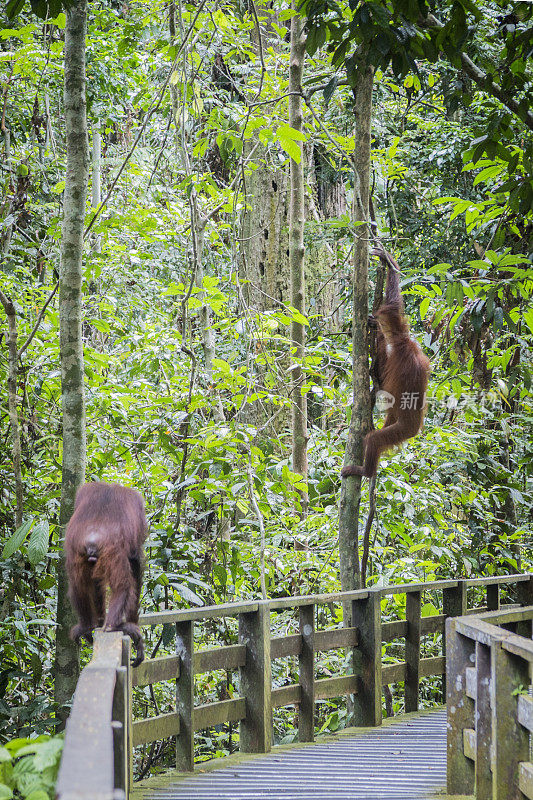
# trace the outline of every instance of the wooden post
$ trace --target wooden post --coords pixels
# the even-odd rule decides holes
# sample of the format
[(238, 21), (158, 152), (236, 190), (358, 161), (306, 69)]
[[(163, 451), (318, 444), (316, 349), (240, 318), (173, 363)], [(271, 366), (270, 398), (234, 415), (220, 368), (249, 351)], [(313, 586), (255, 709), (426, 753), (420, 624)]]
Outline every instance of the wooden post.
[(494, 611), (499, 610), (500, 606), (500, 589), (499, 584), (489, 584), (486, 588), (487, 607), (489, 611)]
[(474, 703), (466, 694), (466, 668), (473, 666), (475, 655), (474, 642), (458, 633), (454, 619), (450, 618), (446, 621), (447, 677), (446, 683), (447, 689), (446, 699), (447, 711), (447, 792), (452, 795), (458, 794), (473, 795), (475, 781), (474, 762), (464, 755), (463, 738), (464, 729), (474, 729)]
[(467, 607), (467, 585), (465, 580), (461, 579), (457, 581), (457, 586), (443, 589), (443, 612), (446, 617), (451, 617), (462, 616), (466, 613)]
[(193, 621), (176, 622), (176, 653), (180, 660), (180, 667), (179, 676), (176, 682), (176, 709), (179, 716), (180, 729), (176, 739), (176, 770), (181, 771), (194, 771), (194, 726), (193, 722), (194, 706), (194, 683), (193, 660), (194, 625)]
[(491, 648), (491, 678), (493, 771), (492, 776), (492, 800), (522, 800), (523, 796), (519, 788), (518, 762), (529, 761), (529, 733), (518, 721), (518, 696), (512, 694), (521, 688), (529, 686), (529, 665), (525, 660), (504, 650), (502, 641), (493, 641)]
[(518, 602), (522, 605), (525, 606), (533, 605), (533, 574), (530, 574), (528, 580), (520, 582), (516, 584), (516, 590)]
[(116, 669), (116, 680), (113, 701), (112, 723), (114, 760), (114, 772), (115, 790), (120, 790), (127, 796), (129, 776), (129, 762), (128, 747), (127, 724), (126, 720), (127, 714), (127, 667), (121, 666)]
[(240, 748), (242, 752), (260, 753), (269, 752), (271, 748), (272, 734), (270, 633), (270, 613), (268, 601), (261, 601), (257, 612), (247, 612), (239, 615), (239, 643), (246, 645), (246, 663), (240, 670), (240, 694), (246, 699), (246, 717), (240, 721)]
[(314, 693), (314, 612), (315, 608), (314, 604), (300, 606), (299, 617), (300, 634), (302, 639), (302, 645), (299, 657), (299, 681), (301, 688), (301, 699), (299, 708), (298, 727), (300, 742), (312, 742), (314, 738), (314, 708), (315, 704)]
[(126, 693), (125, 697), (126, 725), (126, 756), (127, 760), (126, 765), (127, 770), (126, 775), (127, 780), (126, 797), (129, 797), (133, 784), (133, 715), (132, 682), (131, 651), (131, 640), (129, 636), (122, 637), (122, 662), (126, 669)]
[(355, 651), (354, 668), (354, 673), (359, 675), (358, 686), (358, 691), (354, 698), (354, 717), (353, 724), (360, 726), (379, 726), (382, 722), (382, 664), (381, 660), (382, 644), (381, 617), (381, 589), (369, 589), (369, 596), (365, 599), (357, 599), (352, 602), (352, 625), (358, 628), (359, 634), (359, 644)]
[[(516, 587), (518, 602), (523, 606), (528, 606), (533, 605), (533, 575), (530, 575), (528, 580), (518, 583)], [(518, 623), (516, 629), (516, 633), (527, 638), (533, 638), (533, 620), (526, 620)]]
[(492, 793), (491, 753), (492, 731), (490, 696), (490, 682), (491, 664), (490, 647), (477, 641), (476, 646), (476, 688), (475, 711), (476, 749), (475, 776), (475, 791), (476, 797), (485, 800), (491, 800)]
[(405, 683), (405, 712), (418, 711), (419, 679), (420, 665), (421, 623), (421, 591), (406, 592), (406, 610), (407, 632), (405, 647), (405, 656), (407, 673)]
[[(451, 617), (462, 616), (466, 614), (467, 608), (467, 586), (465, 580), (459, 579), (456, 587), (445, 588), (443, 591), (443, 613), (446, 618)], [(445, 701), (446, 695), (446, 673), (442, 681), (442, 691), (443, 701)], [(443, 637), (443, 655), (446, 660), (446, 634)]]

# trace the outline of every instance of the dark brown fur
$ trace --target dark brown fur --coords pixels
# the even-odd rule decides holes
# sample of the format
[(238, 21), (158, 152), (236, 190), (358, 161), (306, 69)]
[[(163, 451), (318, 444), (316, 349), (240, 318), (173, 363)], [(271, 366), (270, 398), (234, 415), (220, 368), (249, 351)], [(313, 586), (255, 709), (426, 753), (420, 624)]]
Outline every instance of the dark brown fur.
[(341, 470), (342, 477), (357, 475), (371, 477), (376, 474), (379, 458), (383, 452), (418, 434), (423, 425), (425, 396), (431, 364), (418, 343), (411, 338), (408, 323), (404, 314), (404, 305), (399, 286), (399, 268), (392, 256), (380, 249), (375, 252), (388, 267), (387, 284), (384, 302), (375, 314), (378, 324), (377, 357), (377, 375), (381, 389), (394, 397), (394, 403), (388, 411), (383, 427), (366, 435), (364, 443), (364, 462), (362, 466), (348, 465)]
[[(119, 485), (100, 482), (84, 484), (78, 491), (73, 515), (66, 529), (65, 538), (66, 567), (69, 580), (69, 598), (78, 615), (79, 623), (72, 628), (71, 635), (78, 643), (83, 636), (92, 642), (92, 629), (102, 626), (107, 631), (120, 630), (131, 637), (136, 647), (135, 667), (144, 660), (144, 645), (138, 622), (143, 565), (143, 543), (148, 532), (143, 499), (137, 491)], [(109, 608), (106, 615), (105, 593), (108, 586), (110, 590)]]

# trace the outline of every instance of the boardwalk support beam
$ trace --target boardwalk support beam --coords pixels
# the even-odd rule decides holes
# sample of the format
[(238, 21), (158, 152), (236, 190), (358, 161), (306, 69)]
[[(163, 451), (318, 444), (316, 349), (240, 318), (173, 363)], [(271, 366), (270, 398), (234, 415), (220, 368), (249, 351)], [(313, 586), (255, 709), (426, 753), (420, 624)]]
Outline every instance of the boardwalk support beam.
[(446, 700), (448, 712), (447, 751), (447, 785), (449, 794), (473, 795), (475, 782), (474, 762), (464, 754), (463, 738), (465, 729), (469, 730), (474, 728), (474, 709), (473, 702), (466, 694), (466, 669), (473, 666), (475, 658), (474, 642), (457, 632), (455, 619), (448, 619), (446, 623), (447, 677), (447, 695)]
[(299, 615), (300, 633), (302, 640), (302, 645), (299, 657), (299, 679), (301, 687), (301, 699), (299, 708), (298, 729), (300, 742), (312, 742), (314, 738), (314, 708), (315, 704), (314, 687), (314, 615), (315, 605), (300, 606)]
[(269, 752), (271, 748), (272, 726), (271, 682), (270, 633), (270, 611), (268, 601), (261, 601), (257, 611), (239, 614), (239, 643), (246, 646), (246, 662), (240, 669), (240, 694), (246, 699), (246, 716), (240, 721), (240, 750), (246, 753), (262, 753)]
[(179, 733), (176, 738), (176, 770), (181, 771), (194, 771), (194, 682), (193, 659), (194, 622), (190, 621), (176, 622), (176, 654), (180, 659), (180, 669), (176, 684), (176, 709), (179, 716)]
[(377, 589), (370, 589), (366, 599), (357, 599), (352, 602), (352, 625), (358, 629), (359, 644), (355, 651), (354, 672), (359, 674), (358, 691), (354, 698), (354, 724), (358, 726), (379, 726), (382, 722), (382, 675), (381, 656), (382, 642), (381, 619), (381, 591)]
[(418, 711), (418, 706), (420, 671), (421, 614), (421, 591), (406, 593), (406, 618), (408, 626), (405, 647), (405, 655), (407, 674), (405, 684), (405, 712)]
[(529, 732), (519, 723), (517, 711), (519, 692), (529, 685), (529, 666), (527, 662), (504, 649), (502, 641), (493, 641), (491, 648), (491, 690), (493, 753), (492, 800), (508, 800), (522, 797), (518, 786), (519, 762), (529, 762)]

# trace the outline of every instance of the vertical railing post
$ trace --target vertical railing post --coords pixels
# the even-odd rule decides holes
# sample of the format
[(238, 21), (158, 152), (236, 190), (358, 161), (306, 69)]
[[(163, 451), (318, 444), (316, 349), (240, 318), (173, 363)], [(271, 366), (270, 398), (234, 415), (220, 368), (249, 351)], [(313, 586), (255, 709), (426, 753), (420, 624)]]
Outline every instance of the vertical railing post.
[(529, 732), (518, 722), (518, 693), (521, 687), (529, 686), (529, 664), (519, 657), (506, 651), (501, 640), (495, 640), (491, 647), (491, 692), (493, 752), (492, 769), (492, 800), (517, 800), (522, 797), (519, 787), (518, 764), (522, 761), (529, 761)]
[(358, 686), (358, 691), (354, 698), (354, 724), (360, 726), (379, 726), (382, 722), (382, 672), (381, 589), (369, 589), (367, 599), (357, 599), (352, 602), (352, 625), (358, 629), (359, 635), (359, 644), (355, 651), (354, 666), (354, 674), (359, 675)]
[(486, 591), (487, 609), (490, 611), (495, 611), (499, 610), (500, 606), (500, 587), (498, 583), (494, 584), (488, 584), (486, 587)]
[(194, 771), (194, 673), (193, 669), (194, 623), (190, 621), (176, 622), (176, 653), (180, 660), (179, 676), (176, 682), (176, 709), (179, 716), (180, 729), (176, 739), (176, 770), (183, 771)]
[(126, 707), (126, 755), (127, 759), (126, 766), (126, 776), (127, 780), (126, 797), (130, 797), (129, 796), (133, 786), (133, 696), (133, 670), (131, 664), (131, 639), (128, 637), (123, 637), (122, 642), (122, 654), (123, 664), (126, 668), (126, 693), (125, 697)]
[(518, 601), (522, 606), (528, 606), (533, 605), (533, 574), (530, 574), (528, 580), (519, 582), (516, 586), (516, 590)]
[[(467, 585), (465, 580), (460, 579), (454, 587), (445, 588), (443, 591), (443, 613), (446, 618), (461, 616), (465, 615), (467, 610)], [(446, 698), (446, 672), (443, 677), (442, 686), (442, 690), (443, 702)], [(446, 633), (443, 637), (443, 655), (446, 662)]]
[(467, 605), (467, 582), (463, 579), (457, 580), (457, 585), (443, 590), (443, 614), (447, 617), (454, 617), (466, 615)]
[(406, 610), (407, 632), (405, 646), (406, 675), (405, 686), (405, 712), (418, 711), (418, 705), (420, 670), (421, 621), (421, 591), (406, 592)]
[(242, 752), (255, 753), (269, 752), (271, 748), (272, 734), (271, 666), (270, 647), (270, 605), (268, 601), (260, 601), (258, 610), (254, 612), (246, 612), (239, 615), (239, 643), (246, 645), (246, 661), (244, 666), (240, 668), (240, 693), (246, 700), (246, 717), (240, 721), (240, 748)]
[(299, 709), (298, 728), (300, 742), (312, 742), (314, 738), (314, 712), (315, 708), (314, 685), (314, 614), (315, 608), (314, 604), (299, 607), (299, 627), (302, 643), (299, 659), (299, 681), (301, 689), (301, 697)]
[(116, 680), (113, 700), (112, 721), (114, 764), (114, 775), (115, 791), (123, 792), (124, 797), (128, 796), (130, 785), (130, 764), (131, 742), (130, 713), (130, 701), (129, 684), (131, 668), (129, 662), (131, 647), (131, 639), (125, 635), (122, 639), (122, 651), (121, 666), (116, 669)]
[(490, 694), (490, 683), (491, 663), (490, 646), (477, 641), (476, 646), (476, 686), (475, 709), (476, 750), (475, 773), (475, 797), (485, 800), (491, 800), (492, 794), (491, 754), (492, 750), (492, 728)]
[[(533, 605), (533, 575), (530, 574), (528, 580), (518, 583), (516, 588), (518, 602), (523, 606), (528, 606)], [(531, 639), (533, 635), (533, 620), (525, 620), (519, 622), (516, 627), (516, 633)]]
[(447, 790), (450, 795), (461, 794), (468, 795), (473, 794), (475, 777), (474, 772), (474, 762), (464, 755), (463, 730), (474, 728), (474, 709), (473, 702), (466, 694), (466, 668), (472, 667), (475, 656), (474, 642), (457, 632), (455, 619), (451, 618), (446, 621), (446, 663), (447, 671), (446, 675), (447, 735)]

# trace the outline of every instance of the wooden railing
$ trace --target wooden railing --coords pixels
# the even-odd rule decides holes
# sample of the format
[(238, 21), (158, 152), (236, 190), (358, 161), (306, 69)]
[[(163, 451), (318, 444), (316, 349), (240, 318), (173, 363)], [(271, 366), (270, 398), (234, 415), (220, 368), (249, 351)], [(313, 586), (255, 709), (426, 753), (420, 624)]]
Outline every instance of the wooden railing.
[(453, 795), (475, 794), (478, 800), (533, 800), (533, 766), (530, 746), (533, 729), (533, 699), (531, 692), (533, 661), (532, 625), (533, 621), (533, 589), (531, 580), (524, 588), (531, 604), (525, 607), (451, 619), (447, 623), (447, 686), (448, 736), (447, 748), (448, 792)]
[[(445, 676), (445, 654), (429, 658), (421, 658), (421, 637), (441, 631), (444, 636), (446, 618), (499, 609), (501, 584), (513, 585), (519, 603), (533, 603), (531, 576), (522, 575), (398, 585), (358, 591), (229, 604), (183, 611), (167, 611), (145, 615), (140, 619), (143, 626), (175, 625), (176, 631), (176, 654), (148, 660), (133, 672), (133, 686), (144, 686), (165, 680), (176, 680), (176, 711), (133, 722), (133, 745), (137, 746), (172, 736), (176, 737), (176, 768), (182, 771), (192, 770), (194, 765), (194, 732), (228, 722), (239, 723), (241, 752), (268, 752), (271, 746), (272, 709), (298, 705), (298, 741), (313, 741), (315, 704), (319, 700), (351, 695), (353, 700), (353, 724), (375, 726), (382, 722), (382, 689), (384, 685), (404, 682), (405, 710), (410, 712), (418, 709), (420, 679), (429, 676)], [(214, 670), (238, 670), (240, 674), (239, 697), (200, 705), (194, 703), (194, 676)], [(234, 644), (197, 652), (194, 647), (194, 625), (209, 620), (226, 617), (238, 617), (238, 642)], [(352, 672), (320, 679), (315, 678), (315, 653), (344, 647), (352, 652)], [(315, 630), (316, 606), (336, 604), (349, 611), (350, 618), (344, 627)], [(298, 656), (298, 683), (272, 688), (272, 661), (288, 656)], [(271, 638), (271, 613), (298, 611), (298, 633)], [(405, 619), (382, 623), (381, 599), (394, 594), (406, 595)], [(382, 665), (382, 644), (405, 639), (404, 661)], [(442, 592), (442, 614), (421, 617), (423, 592)], [(467, 590), (473, 587), (486, 591), (486, 605), (482, 608), (467, 610)]]
[[(429, 658), (421, 657), (421, 637), (444, 631), (447, 618), (462, 617), (458, 624), (475, 628), (478, 619), (468, 615), (494, 611), (510, 625), (528, 619), (531, 608), (521, 610), (519, 606), (533, 606), (533, 576), (520, 575), (399, 585), (358, 591), (237, 603), (189, 610), (167, 611), (142, 616), (143, 627), (170, 625), (175, 627), (176, 654), (149, 659), (132, 671), (129, 664), (130, 640), (119, 633), (96, 632), (93, 658), (80, 675), (68, 724), (57, 786), (58, 800), (119, 800), (129, 794), (133, 747), (176, 736), (176, 767), (182, 771), (194, 769), (194, 732), (229, 722), (239, 722), (239, 744), (242, 752), (268, 752), (271, 746), (273, 709), (297, 705), (299, 741), (313, 741), (316, 701), (351, 694), (353, 702), (353, 724), (375, 726), (382, 722), (382, 686), (403, 681), (406, 712), (418, 709), (420, 680), (427, 676), (445, 676), (445, 653)], [(170, 680), (176, 683), (176, 711), (131, 722), (132, 686), (144, 686)], [(240, 671), (239, 697), (216, 702), (195, 705), (194, 676), (219, 669)], [(237, 617), (238, 623), (237, 643), (198, 651), (194, 648), (194, 623)], [(320, 679), (316, 678), (315, 654), (342, 648), (351, 653), (351, 667), (342, 674)], [(298, 657), (298, 683), (272, 687), (272, 661), (289, 656)], [(349, 614), (345, 627), (316, 630), (316, 607), (334, 604)], [(293, 611), (298, 615), (297, 633), (271, 637), (271, 614)], [(382, 622), (381, 599), (396, 594), (405, 594), (405, 619)], [(473, 774), (472, 762), (453, 738), (449, 741), (451, 763), (458, 764), (466, 782)], [(382, 664), (382, 643), (405, 640), (404, 661)], [(442, 593), (442, 614), (421, 616), (423, 594)], [(472, 744), (473, 719), (462, 711), (456, 713), (455, 728)], [(467, 609), (467, 589), (473, 589), (477, 600), (481, 590), (487, 595), (484, 608)], [(530, 705), (512, 696), (520, 708), (519, 725), (532, 725)], [(466, 669), (466, 661), (453, 653), (473, 652), (471, 644), (458, 649), (452, 644), (451, 664)], [(499, 608), (501, 585), (509, 585), (516, 603)], [(501, 650), (516, 657), (516, 637), (504, 635)], [(531, 650), (521, 637), (519, 657), (525, 662)], [(521, 767), (523, 786), (532, 778), (528, 767)], [(512, 674), (521, 676), (524, 687), (527, 683), (523, 667)], [(460, 689), (448, 678), (450, 696)], [(469, 643), (477, 640), (462, 633), (454, 633)], [(523, 736), (517, 753), (523, 755)], [(464, 700), (456, 708), (467, 708)], [(481, 703), (485, 687), (478, 694)], [(499, 629), (483, 621), (493, 631)]]
[(119, 633), (104, 633), (96, 630), (94, 649), (92, 659), (82, 672), (78, 681), (69, 718), (67, 722), (64, 747), (56, 787), (56, 797), (61, 800), (122, 800), (128, 796), (131, 785), (132, 769), (130, 639)]

